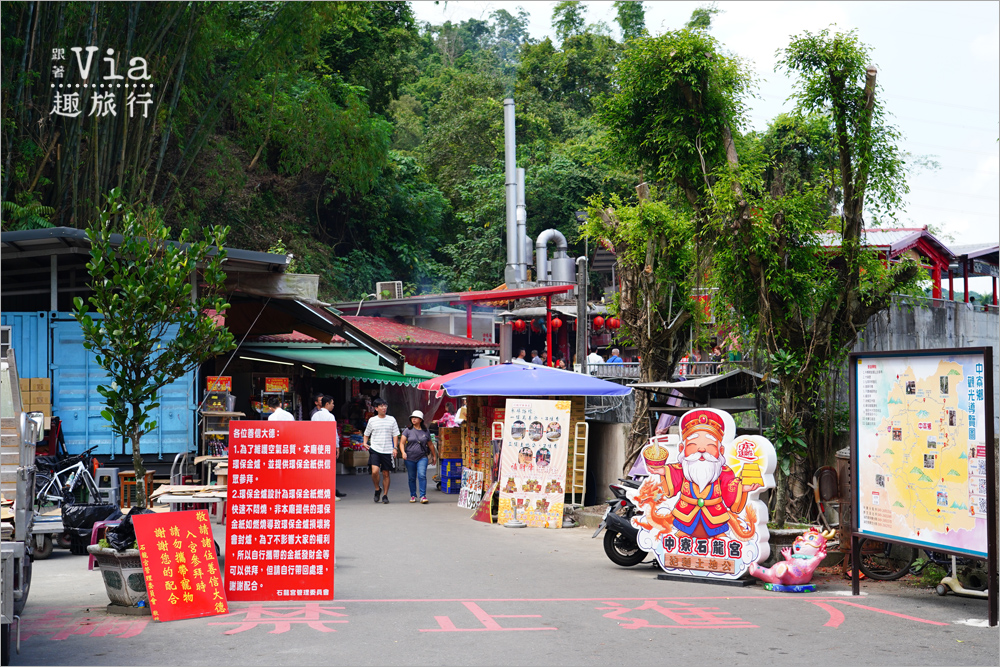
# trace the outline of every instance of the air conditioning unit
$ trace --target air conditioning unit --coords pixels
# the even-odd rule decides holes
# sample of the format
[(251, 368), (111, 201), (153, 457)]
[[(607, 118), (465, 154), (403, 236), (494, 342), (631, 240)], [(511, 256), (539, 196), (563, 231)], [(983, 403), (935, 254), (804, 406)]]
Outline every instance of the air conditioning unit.
[(403, 285), (402, 281), (392, 281), (390, 282), (377, 282), (375, 291), (377, 300), (394, 299), (399, 299), (403, 298)]

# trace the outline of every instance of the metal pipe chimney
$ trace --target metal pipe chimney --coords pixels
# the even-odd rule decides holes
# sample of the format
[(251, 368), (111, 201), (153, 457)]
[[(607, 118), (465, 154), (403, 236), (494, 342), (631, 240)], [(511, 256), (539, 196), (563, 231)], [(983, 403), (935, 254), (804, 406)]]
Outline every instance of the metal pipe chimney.
[(513, 98), (505, 98), (503, 103), (504, 107), (505, 165), (506, 219), (507, 256), (505, 272), (505, 282), (509, 289), (514, 287), (518, 279), (518, 269), (517, 250), (520, 238), (517, 234), (516, 205), (517, 190), (516, 179), (515, 107)]
[[(521, 168), (516, 168), (516, 233), (518, 239), (523, 239), (526, 235), (526, 216), (525, 193), (525, 169)], [(527, 268), (526, 251), (523, 243), (517, 243), (517, 256), (516, 260), (519, 282), (527, 282)]]

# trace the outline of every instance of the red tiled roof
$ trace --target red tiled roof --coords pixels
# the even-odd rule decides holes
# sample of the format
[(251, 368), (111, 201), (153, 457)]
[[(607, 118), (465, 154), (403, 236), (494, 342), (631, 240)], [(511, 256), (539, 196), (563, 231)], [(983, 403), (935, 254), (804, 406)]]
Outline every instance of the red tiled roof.
[[(447, 349), (498, 348), (496, 344), (439, 332), (424, 328), (397, 322), (386, 318), (361, 316), (357, 317), (341, 316), (345, 321), (362, 330), (383, 343), (400, 347)], [(289, 334), (267, 335), (257, 337), (247, 342), (268, 343), (317, 343), (316, 339), (296, 331)], [(339, 336), (334, 336), (331, 343), (342, 344), (348, 342)]]

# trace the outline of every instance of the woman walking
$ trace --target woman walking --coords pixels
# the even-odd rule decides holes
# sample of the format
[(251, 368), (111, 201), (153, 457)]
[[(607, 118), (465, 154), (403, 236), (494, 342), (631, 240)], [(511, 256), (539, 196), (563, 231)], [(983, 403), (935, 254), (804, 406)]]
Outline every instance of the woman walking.
[(410, 503), (416, 503), (418, 494), (421, 504), (427, 504), (426, 492), (427, 480), (426, 474), (428, 463), (435, 464), (437, 457), (436, 448), (431, 440), (429, 431), (424, 423), (424, 416), (422, 411), (416, 410), (410, 415), (410, 426), (402, 431), (399, 448), (407, 469), (409, 490), (411, 494)]

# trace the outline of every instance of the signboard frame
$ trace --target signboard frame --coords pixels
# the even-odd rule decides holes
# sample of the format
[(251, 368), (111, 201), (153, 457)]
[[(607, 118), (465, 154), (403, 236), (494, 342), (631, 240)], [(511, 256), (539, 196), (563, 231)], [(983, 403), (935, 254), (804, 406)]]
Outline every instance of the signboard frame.
[[(859, 360), (921, 357), (982, 356), (984, 369), (984, 440), (986, 444), (986, 504), (987, 558), (988, 622), (991, 627), (996, 626), (998, 621), (997, 491), (996, 485), (997, 457), (993, 444), (995, 436), (994, 423), (993, 348), (987, 346), (980, 347), (854, 352), (849, 354), (850, 448), (850, 466), (852, 481), (851, 499), (853, 505), (851, 515), (852, 595), (860, 595), (860, 579), (859, 568), (861, 540), (867, 538), (919, 548), (927, 548), (927, 543), (860, 531), (861, 487), (859, 481), (859, 445), (860, 431), (858, 427), (858, 376)], [(954, 550), (947, 545), (935, 545), (933, 550), (970, 558), (969, 553)]]
[[(335, 422), (269, 421), (231, 421), (226, 526), (226, 596), (229, 601), (329, 600), (334, 598), (336, 459), (337, 448)], [(280, 580), (291, 589), (280, 588), (273, 583)]]

